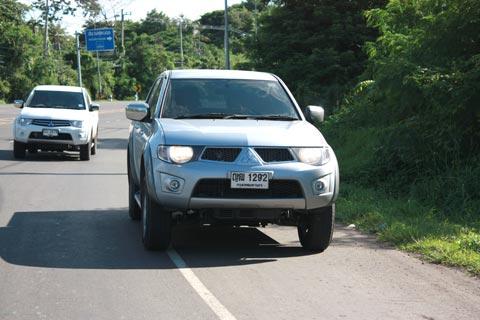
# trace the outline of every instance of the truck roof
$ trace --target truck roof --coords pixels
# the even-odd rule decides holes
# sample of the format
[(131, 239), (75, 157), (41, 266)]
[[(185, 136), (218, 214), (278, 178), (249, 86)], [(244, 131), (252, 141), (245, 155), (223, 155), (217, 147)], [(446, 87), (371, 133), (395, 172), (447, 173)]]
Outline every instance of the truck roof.
[(39, 85), (34, 88), (35, 91), (54, 91), (73, 92), (82, 92), (83, 87), (74, 86), (54, 85)]
[(274, 75), (269, 73), (252, 71), (226, 70), (197, 69), (191, 69), (189, 70), (170, 70), (170, 78), (173, 79), (229, 79), (252, 80), (262, 80), (277, 81)]

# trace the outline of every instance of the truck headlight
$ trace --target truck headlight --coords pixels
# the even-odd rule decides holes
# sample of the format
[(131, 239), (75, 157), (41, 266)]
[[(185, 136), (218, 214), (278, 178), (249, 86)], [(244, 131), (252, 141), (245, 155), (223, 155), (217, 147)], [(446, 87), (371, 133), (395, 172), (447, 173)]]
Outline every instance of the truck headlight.
[(193, 159), (194, 153), (193, 148), (188, 146), (158, 146), (158, 157), (162, 160), (168, 162), (179, 164), (183, 164), (188, 162)]
[(27, 126), (31, 124), (32, 123), (32, 119), (29, 118), (19, 117), (17, 123), (21, 126)]
[(300, 161), (307, 164), (316, 165), (323, 165), (327, 164), (330, 160), (330, 149), (327, 147), (320, 147), (318, 148), (293, 148), (293, 150)]
[(83, 121), (78, 120), (75, 120), (71, 121), (71, 126), (79, 128), (82, 128), (83, 124)]

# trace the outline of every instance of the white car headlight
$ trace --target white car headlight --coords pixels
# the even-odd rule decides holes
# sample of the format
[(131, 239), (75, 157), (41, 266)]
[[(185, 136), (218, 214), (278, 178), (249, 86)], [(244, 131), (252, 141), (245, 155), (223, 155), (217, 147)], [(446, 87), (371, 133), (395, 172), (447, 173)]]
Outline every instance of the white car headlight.
[(83, 121), (79, 120), (75, 120), (71, 121), (71, 124), (73, 127), (82, 128), (83, 124)]
[(32, 123), (32, 119), (28, 118), (20, 117), (18, 119), (18, 124), (21, 126), (27, 126), (31, 124)]
[(192, 148), (188, 146), (158, 146), (158, 156), (161, 160), (172, 163), (181, 164), (189, 162), (194, 157), (194, 152)]
[(327, 164), (330, 160), (330, 149), (327, 147), (320, 147), (318, 148), (295, 148), (293, 149), (299, 160), (304, 163), (314, 165), (323, 165)]

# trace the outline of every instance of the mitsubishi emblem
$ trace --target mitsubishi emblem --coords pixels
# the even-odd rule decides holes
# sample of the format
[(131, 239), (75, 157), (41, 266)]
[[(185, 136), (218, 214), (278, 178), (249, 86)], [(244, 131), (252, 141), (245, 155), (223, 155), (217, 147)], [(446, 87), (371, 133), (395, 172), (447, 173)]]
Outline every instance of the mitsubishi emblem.
[(257, 156), (256, 156), (250, 148), (244, 150), (237, 161), (238, 164), (245, 165), (250, 165), (261, 164), (261, 160), (260, 162)]

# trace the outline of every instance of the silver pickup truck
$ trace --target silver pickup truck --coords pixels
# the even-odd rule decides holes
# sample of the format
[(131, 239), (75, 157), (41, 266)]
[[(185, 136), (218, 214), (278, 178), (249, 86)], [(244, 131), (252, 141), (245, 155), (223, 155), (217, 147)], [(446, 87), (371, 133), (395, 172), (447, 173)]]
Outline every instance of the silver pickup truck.
[(323, 122), (324, 112), (321, 107), (307, 106), (304, 114), (286, 86), (277, 76), (268, 73), (224, 70), (176, 70), (165, 72), (156, 79), (144, 103), (131, 103), (126, 108), (126, 115), (131, 121), (128, 149), (129, 212), (131, 219), (142, 220), (142, 235), (145, 248), (153, 250), (164, 250), (170, 245), (172, 230), (178, 223), (196, 223), (200, 225), (263, 226), (269, 223), (297, 226), (299, 239), (304, 249), (321, 253), (329, 246), (334, 229), (335, 203), (339, 188), (339, 171), (335, 154), (316, 127), (309, 122)]

